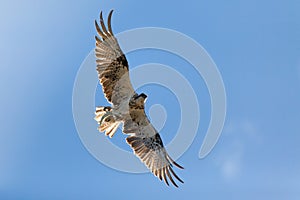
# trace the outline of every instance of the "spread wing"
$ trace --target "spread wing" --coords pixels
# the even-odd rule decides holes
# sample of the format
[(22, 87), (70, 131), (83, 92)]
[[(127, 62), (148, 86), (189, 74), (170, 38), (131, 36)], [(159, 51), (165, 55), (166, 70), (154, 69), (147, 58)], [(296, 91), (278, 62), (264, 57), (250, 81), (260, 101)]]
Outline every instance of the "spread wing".
[(96, 42), (96, 46), (95, 51), (97, 67), (98, 77), (102, 86), (103, 91), (107, 100), (115, 106), (118, 106), (123, 101), (130, 98), (135, 92), (131, 84), (129, 77), (128, 64), (127, 60), (120, 47), (116, 38), (114, 37), (111, 26), (111, 18), (113, 10), (109, 13), (107, 27), (105, 26), (102, 15), (102, 11), (100, 14), (100, 21), (101, 29), (95, 19), (95, 24), (99, 37), (95, 35)]
[(135, 109), (135, 111), (131, 111), (131, 118), (124, 121), (123, 132), (131, 135), (126, 138), (127, 143), (130, 145), (133, 150), (135, 155), (148, 167), (153, 174), (161, 180), (163, 179), (166, 184), (169, 186), (168, 179), (177, 187), (178, 187), (173, 178), (174, 177), (178, 180), (183, 183), (183, 182), (176, 174), (172, 169), (173, 165), (177, 166), (179, 168), (183, 169), (183, 167), (176, 163), (167, 153), (160, 136), (152, 125), (149, 121), (143, 109)]

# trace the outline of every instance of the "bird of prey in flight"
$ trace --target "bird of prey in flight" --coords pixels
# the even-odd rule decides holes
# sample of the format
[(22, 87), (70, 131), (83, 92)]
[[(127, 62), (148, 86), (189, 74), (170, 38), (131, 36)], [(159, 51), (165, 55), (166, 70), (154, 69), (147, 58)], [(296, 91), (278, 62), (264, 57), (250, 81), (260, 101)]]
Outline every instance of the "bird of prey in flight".
[(102, 106), (96, 107), (95, 118), (99, 125), (98, 130), (105, 133), (107, 136), (112, 137), (121, 123), (123, 123), (123, 127), (122, 132), (127, 135), (126, 141), (133, 150), (135, 155), (146, 165), (153, 174), (168, 185), (170, 180), (174, 186), (178, 187), (173, 178), (175, 177), (178, 181), (183, 182), (176, 174), (173, 170), (173, 166), (183, 169), (183, 167), (176, 163), (168, 154), (163, 144), (161, 137), (150, 122), (145, 113), (145, 102), (147, 97), (144, 93), (139, 94), (134, 90), (129, 77), (129, 68), (127, 60), (119, 45), (117, 40), (112, 31), (111, 24), (111, 19), (113, 11), (112, 9), (108, 16), (107, 26), (105, 25), (101, 11), (100, 16), (100, 27), (95, 19), (95, 24), (98, 36), (95, 36), (96, 42), (95, 52), (98, 76), (104, 95), (111, 106)]

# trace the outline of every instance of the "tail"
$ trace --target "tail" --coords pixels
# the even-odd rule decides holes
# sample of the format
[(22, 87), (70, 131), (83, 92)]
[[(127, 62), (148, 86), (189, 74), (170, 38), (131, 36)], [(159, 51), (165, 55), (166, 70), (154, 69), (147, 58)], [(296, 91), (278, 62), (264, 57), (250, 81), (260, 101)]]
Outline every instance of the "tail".
[(98, 127), (99, 132), (104, 132), (105, 130), (105, 135), (111, 137), (109, 138), (113, 137), (113, 136), (117, 130), (118, 126), (119, 128), (120, 121), (116, 121), (114, 117), (111, 112), (113, 108), (109, 107), (96, 107), (95, 117), (94, 119), (98, 122), (99, 126)]

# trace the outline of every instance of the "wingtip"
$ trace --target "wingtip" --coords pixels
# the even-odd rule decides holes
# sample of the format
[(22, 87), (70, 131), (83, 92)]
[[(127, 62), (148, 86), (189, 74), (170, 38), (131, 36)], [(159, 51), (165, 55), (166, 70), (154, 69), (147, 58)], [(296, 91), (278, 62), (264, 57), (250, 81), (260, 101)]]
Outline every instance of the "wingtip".
[(184, 167), (175, 162), (173, 162), (174, 165), (183, 170), (184, 168)]
[(108, 29), (109, 33), (113, 36), (114, 35), (111, 27), (111, 20), (112, 14), (114, 10), (112, 9), (109, 14), (108, 17), (107, 23), (108, 25)]
[(174, 186), (178, 188), (178, 186), (174, 180), (173, 179), (170, 173), (168, 168), (165, 168), (166, 173), (169, 179), (172, 183)]
[(96, 19), (94, 22), (97, 32), (101, 31), (100, 30), (100, 28)]
[(104, 21), (103, 20), (103, 14), (102, 13), (104, 12), (100, 11), (100, 20)]
[(171, 163), (175, 165), (177, 167), (181, 169), (184, 169), (184, 167), (183, 167), (177, 163), (168, 155), (167, 156), (167, 157)]
[(184, 183), (184, 181), (180, 179), (178, 175), (174, 172), (171, 166), (168, 167), (168, 168), (175, 178), (178, 180), (182, 183)]

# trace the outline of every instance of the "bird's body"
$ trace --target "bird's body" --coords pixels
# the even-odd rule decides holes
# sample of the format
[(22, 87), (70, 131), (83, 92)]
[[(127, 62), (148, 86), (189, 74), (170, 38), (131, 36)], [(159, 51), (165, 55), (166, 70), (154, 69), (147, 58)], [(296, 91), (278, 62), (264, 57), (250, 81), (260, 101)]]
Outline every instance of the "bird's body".
[(102, 86), (102, 88), (106, 98), (112, 105), (111, 107), (96, 107), (96, 115), (95, 120), (99, 123), (98, 131), (103, 132), (110, 137), (114, 135), (121, 123), (123, 123), (123, 133), (128, 135), (126, 140), (133, 150), (135, 155), (140, 158), (143, 163), (150, 169), (152, 173), (160, 179), (165, 181), (169, 185), (167, 177), (177, 188), (177, 185), (171, 176), (173, 176), (178, 180), (183, 183), (183, 182), (174, 172), (172, 168), (173, 164), (178, 167), (181, 168), (167, 153), (164, 147), (160, 136), (147, 117), (144, 108), (147, 95), (143, 94), (137, 94), (131, 84), (129, 76), (128, 63), (126, 58), (118, 44), (117, 40), (114, 36), (111, 27), (111, 22), (112, 10), (108, 17), (108, 25), (106, 29), (101, 12), (100, 16), (100, 21), (101, 29), (95, 20), (95, 24), (97, 31), (101, 39), (96, 36), (96, 46), (95, 51), (97, 66), (98, 77)]

